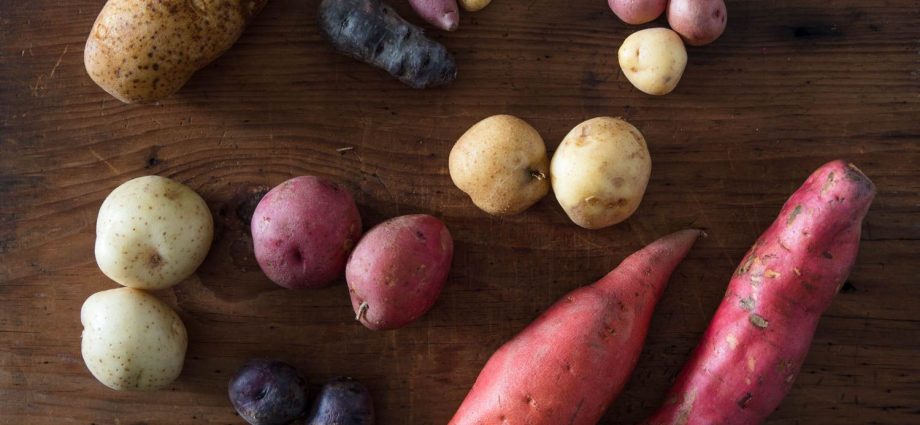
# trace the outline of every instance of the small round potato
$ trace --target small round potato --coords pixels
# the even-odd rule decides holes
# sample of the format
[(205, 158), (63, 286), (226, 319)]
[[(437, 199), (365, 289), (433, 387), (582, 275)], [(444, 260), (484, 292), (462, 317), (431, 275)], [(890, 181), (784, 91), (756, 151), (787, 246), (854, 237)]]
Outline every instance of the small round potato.
[(650, 28), (635, 32), (626, 38), (618, 52), (619, 65), (627, 79), (638, 89), (650, 95), (664, 95), (671, 92), (679, 82), (687, 62), (687, 53), (679, 35), (670, 29), (664, 28)]
[(548, 162), (544, 141), (533, 127), (519, 118), (508, 115), (494, 115), (475, 124), (462, 135), (453, 147), (449, 156), (449, 171), (454, 184), (469, 196), (475, 205), (489, 214), (498, 215), (509, 215), (522, 212), (545, 196), (549, 191)]
[(252, 216), (251, 229), (256, 260), (267, 277), (280, 286), (290, 289), (317, 288), (332, 284), (342, 275), (350, 252), (360, 238), (362, 231), (361, 217), (352, 196), (345, 187), (329, 179), (313, 176), (299, 176), (281, 183), (266, 194), (258, 204)]
[(352, 304), (358, 321), (372, 330), (386, 330), (400, 328), (418, 319), (434, 305), (448, 277), (453, 255), (453, 239), (443, 222), (430, 215), (418, 214), (393, 218), (374, 227), (362, 238), (349, 258), (346, 268), (346, 279)]
[(125, 182), (110, 193), (104, 201), (98, 214), (96, 228), (95, 257), (98, 265), (105, 275), (122, 285), (135, 288), (152, 290), (166, 288), (178, 283), (192, 274), (205, 259), (213, 239), (213, 220), (205, 201), (189, 187), (167, 178), (156, 176), (144, 176)]
[(666, 9), (668, 0), (607, 0), (612, 11), (625, 23), (635, 25), (643, 24), (654, 20), (660, 16)]
[(672, 29), (682, 36), (686, 43), (693, 46), (699, 46), (711, 43), (720, 37), (726, 28), (727, 18), (726, 6), (723, 0), (672, 0), (668, 3), (667, 14), (668, 22)]
[(182, 370), (187, 344), (186, 328), (177, 314), (167, 305), (147, 292), (130, 288), (118, 288), (92, 294), (81, 307), (82, 337), (82, 356), (86, 365), (95, 378), (108, 387), (117, 390), (152, 390), (164, 387), (176, 379)]
[(459, 0), (460, 5), (463, 9), (467, 11), (472, 12), (478, 11), (484, 8), (490, 4), (491, 0)]
[(634, 126), (618, 118), (598, 117), (583, 122), (570, 131), (554, 154), (551, 165), (552, 186), (557, 199), (569, 217), (579, 226), (590, 229), (598, 229), (616, 224), (628, 218), (638, 207), (643, 197), (651, 173), (651, 162), (649, 152), (643, 136)]

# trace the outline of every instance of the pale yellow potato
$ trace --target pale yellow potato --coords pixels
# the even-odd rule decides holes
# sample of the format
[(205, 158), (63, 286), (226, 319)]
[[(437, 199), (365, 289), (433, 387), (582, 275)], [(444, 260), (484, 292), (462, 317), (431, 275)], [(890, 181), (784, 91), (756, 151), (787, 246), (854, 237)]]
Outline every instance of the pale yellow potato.
[(469, 196), (475, 205), (490, 214), (497, 215), (516, 214), (528, 208), (546, 195), (549, 189), (548, 162), (544, 141), (535, 129), (523, 120), (509, 115), (495, 115), (479, 122), (466, 131), (452, 148), (449, 158), (449, 171), (454, 184)]
[(175, 380), (181, 373), (187, 346), (187, 331), (179, 316), (167, 305), (155, 297), (143, 291), (130, 288), (118, 288), (92, 294), (81, 307), (81, 322), (83, 326), (81, 349), (84, 362), (94, 377), (108, 387), (117, 390), (152, 390), (164, 387)]
[(125, 182), (109, 194), (102, 204), (97, 219), (95, 249), (96, 262), (105, 275), (122, 285), (142, 289), (160, 289), (175, 285), (192, 274), (206, 257), (213, 238), (213, 222), (211, 214), (204, 200), (187, 186), (164, 177), (154, 176), (144, 176)]
[(598, 117), (582, 122), (568, 133), (553, 156), (550, 169), (553, 190), (558, 201), (572, 221), (584, 228), (597, 229), (613, 225), (623, 221), (635, 212), (643, 198), (651, 172), (651, 160), (644, 137), (634, 126), (618, 118)]
[(491, 0), (459, 0), (460, 5), (464, 10), (472, 12), (478, 11), (484, 8), (490, 4)]
[(125, 103), (150, 102), (162, 99), (178, 91), (195, 72), (217, 58), (235, 43), (252, 17), (263, 7), (267, 0), (109, 0), (98, 16), (88, 37), (84, 52), (84, 63), (89, 76), (104, 90)]
[(684, 71), (687, 61), (687, 53), (680, 36), (672, 30), (665, 28), (650, 28), (635, 32), (625, 39), (618, 52), (618, 58), (619, 64), (624, 74), (633, 86), (649, 95), (664, 95), (671, 92), (677, 85)]

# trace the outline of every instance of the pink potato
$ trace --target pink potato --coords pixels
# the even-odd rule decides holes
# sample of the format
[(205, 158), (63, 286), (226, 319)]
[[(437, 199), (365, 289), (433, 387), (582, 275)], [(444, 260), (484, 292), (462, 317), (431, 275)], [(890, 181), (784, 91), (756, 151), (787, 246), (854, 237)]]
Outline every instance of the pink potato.
[(681, 35), (688, 45), (699, 46), (711, 43), (721, 36), (725, 29), (727, 18), (727, 10), (723, 0), (670, 0), (667, 7), (667, 15), (668, 23), (674, 31)]
[(654, 20), (660, 16), (665, 10), (668, 4), (667, 0), (607, 0), (612, 11), (625, 23), (635, 25), (643, 24)]
[(442, 30), (448, 31), (452, 31), (456, 30), (459, 24), (459, 10), (456, 0), (409, 0), (410, 5), (418, 15), (430, 24)]
[(312, 176), (302, 176), (288, 180), (269, 191), (260, 201), (253, 215), (251, 225), (255, 256), (261, 268), (268, 278), (283, 287), (291, 289), (326, 287), (341, 275), (350, 252), (361, 235), (362, 228), (360, 215), (351, 195), (344, 187), (328, 179)]
[(348, 261), (346, 268), (346, 278), (353, 307), (356, 313), (356, 319), (369, 328), (375, 330), (395, 329), (415, 321), (432, 307), (439, 295), (447, 278), (453, 255), (453, 242), (449, 231), (441, 221), (429, 215), (408, 215), (391, 219), (374, 227), (360, 241)]

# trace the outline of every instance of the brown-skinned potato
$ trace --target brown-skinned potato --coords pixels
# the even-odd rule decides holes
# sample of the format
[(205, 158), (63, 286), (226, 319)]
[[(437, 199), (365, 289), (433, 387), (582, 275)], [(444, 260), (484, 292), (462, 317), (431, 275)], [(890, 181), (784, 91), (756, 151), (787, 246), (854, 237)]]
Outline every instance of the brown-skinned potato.
[(268, 0), (108, 0), (97, 18), (89, 35), (84, 52), (85, 67), (90, 77), (105, 91), (125, 103), (145, 103), (158, 101), (171, 95), (180, 89), (194, 73), (220, 56), (235, 43), (251, 19), (266, 4)]

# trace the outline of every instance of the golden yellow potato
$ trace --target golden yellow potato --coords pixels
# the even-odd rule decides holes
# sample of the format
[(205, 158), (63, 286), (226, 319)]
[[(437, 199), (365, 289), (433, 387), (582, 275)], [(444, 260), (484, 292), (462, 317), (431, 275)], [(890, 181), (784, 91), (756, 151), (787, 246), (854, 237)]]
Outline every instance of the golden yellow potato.
[(664, 95), (671, 92), (677, 85), (686, 66), (687, 60), (687, 54), (683, 42), (678, 34), (668, 28), (650, 28), (633, 33), (625, 39), (618, 52), (618, 61), (623, 72), (632, 85), (644, 92), (651, 95)]
[(188, 340), (186, 329), (178, 315), (167, 305), (155, 297), (143, 291), (130, 288), (119, 288), (99, 292), (92, 295), (85, 301), (81, 309), (81, 321), (83, 328), (81, 347), (82, 356), (86, 365), (95, 378), (105, 385), (116, 390), (152, 390), (164, 387), (176, 379), (182, 371)]
[(548, 162), (544, 141), (535, 129), (523, 120), (509, 115), (496, 115), (485, 119), (474, 125), (463, 134), (452, 148), (449, 158), (449, 171), (454, 184), (469, 196), (477, 207), (493, 215), (507, 215), (519, 213), (534, 204), (547, 194), (549, 189)]
[(491, 0), (459, 0), (460, 5), (464, 10), (472, 12), (478, 11), (484, 8), (490, 4)]
[(162, 99), (178, 91), (195, 72), (217, 58), (234, 44), (252, 17), (263, 7), (267, 0), (108, 0), (96, 20), (86, 43), (84, 54), (85, 67), (89, 75), (101, 88), (125, 103), (150, 102)]
[(650, 177), (651, 163), (649, 152), (644, 137), (634, 126), (618, 118), (598, 117), (586, 121), (573, 128), (566, 136), (553, 156), (550, 169), (553, 190), (558, 201), (569, 217), (579, 226), (590, 229), (596, 229), (614, 225), (628, 218), (638, 207), (642, 199)]

